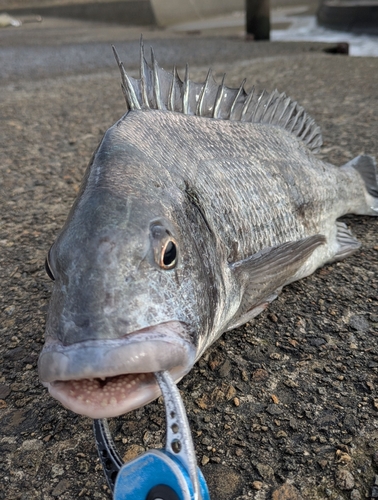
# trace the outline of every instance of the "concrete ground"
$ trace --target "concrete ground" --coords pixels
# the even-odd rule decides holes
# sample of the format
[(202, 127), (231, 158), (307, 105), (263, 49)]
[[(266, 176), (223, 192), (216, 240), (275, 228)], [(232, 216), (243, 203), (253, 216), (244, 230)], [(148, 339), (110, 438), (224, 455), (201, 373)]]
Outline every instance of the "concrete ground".
[[(126, 112), (117, 71), (109, 44), (115, 42), (127, 67), (137, 70), (139, 29), (54, 19), (0, 31), (0, 170), (1, 319), (0, 356), (0, 465), (2, 484), (0, 499), (108, 499), (109, 495), (96, 454), (90, 420), (70, 413), (49, 397), (38, 381), (37, 358), (43, 343), (45, 316), (51, 285), (43, 270), (45, 256), (62, 224), (77, 193), (84, 169), (104, 131)], [(256, 499), (333, 500), (370, 498), (378, 468), (378, 307), (377, 218), (347, 216), (345, 220), (362, 244), (361, 250), (344, 261), (327, 266), (306, 279), (287, 287), (269, 309), (244, 327), (228, 333), (215, 343), (179, 385), (185, 402), (199, 460), (214, 500)], [(324, 54), (324, 44), (268, 43), (246, 42), (241, 33), (175, 33), (142, 28), (147, 44), (153, 44), (159, 62), (167, 68), (190, 61), (192, 79), (202, 81), (210, 64), (218, 78), (227, 71), (227, 85), (236, 86), (247, 76), (247, 87), (278, 89), (298, 100), (322, 127), (324, 142), (320, 157), (339, 166), (362, 152), (378, 156), (378, 59)], [(157, 402), (111, 422), (113, 434), (122, 454), (129, 458), (148, 448), (161, 446), (164, 439), (164, 416), (162, 404)]]

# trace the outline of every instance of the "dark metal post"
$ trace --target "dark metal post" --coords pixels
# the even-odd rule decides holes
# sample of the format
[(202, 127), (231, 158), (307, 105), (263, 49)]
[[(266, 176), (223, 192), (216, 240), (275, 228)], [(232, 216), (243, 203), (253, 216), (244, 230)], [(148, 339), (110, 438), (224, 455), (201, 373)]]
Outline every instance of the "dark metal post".
[(246, 0), (246, 28), (247, 36), (251, 37), (255, 40), (270, 40), (270, 7), (269, 0)]

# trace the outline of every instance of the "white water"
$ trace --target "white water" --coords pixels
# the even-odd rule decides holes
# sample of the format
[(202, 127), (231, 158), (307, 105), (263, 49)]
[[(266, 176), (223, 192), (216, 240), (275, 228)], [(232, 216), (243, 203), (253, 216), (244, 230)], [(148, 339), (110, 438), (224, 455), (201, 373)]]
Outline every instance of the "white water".
[[(273, 27), (279, 23), (283, 23), (289, 26), (284, 29), (271, 29), (271, 41), (315, 41), (333, 43), (347, 42), (349, 45), (349, 54), (352, 56), (369, 56), (378, 57), (378, 36), (362, 35), (358, 35), (347, 32), (337, 31), (331, 30), (318, 26), (314, 15), (305, 15), (309, 8), (306, 6), (298, 6), (294, 7), (277, 8), (271, 10), (271, 24)], [(226, 16), (220, 16), (208, 19), (203, 19), (169, 27), (175, 31), (204, 30), (211, 29), (234, 28), (242, 33), (245, 25), (245, 12), (238, 11)]]
[(289, 8), (276, 9), (272, 11), (271, 18), (271, 23), (291, 23), (287, 29), (271, 30), (271, 41), (315, 41), (332, 43), (349, 42), (349, 55), (354, 56), (369, 56), (378, 57), (378, 36), (362, 35), (357, 35), (352, 33), (339, 31), (330, 30), (317, 25), (315, 16), (311, 16), (305, 15), (306, 7), (293, 7)]

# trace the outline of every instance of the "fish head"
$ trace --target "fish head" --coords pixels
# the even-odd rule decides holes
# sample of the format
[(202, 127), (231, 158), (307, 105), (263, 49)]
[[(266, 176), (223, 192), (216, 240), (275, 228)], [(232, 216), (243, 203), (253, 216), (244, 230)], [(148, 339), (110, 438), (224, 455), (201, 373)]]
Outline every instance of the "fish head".
[(39, 377), (52, 395), (72, 411), (94, 418), (102, 418), (120, 415), (143, 405), (156, 398), (160, 393), (153, 372), (169, 370), (176, 382), (191, 369), (201, 349), (203, 335), (208, 326), (202, 322), (213, 301), (213, 294), (207, 292), (206, 283), (211, 279), (200, 255), (200, 248), (187, 217), (182, 190), (163, 185), (151, 170), (151, 160), (122, 141), (122, 129), (114, 127), (105, 136), (87, 171), (81, 191), (60, 234), (48, 253), (47, 267), (54, 280), (54, 284), (48, 312), (44, 347), (39, 359)]

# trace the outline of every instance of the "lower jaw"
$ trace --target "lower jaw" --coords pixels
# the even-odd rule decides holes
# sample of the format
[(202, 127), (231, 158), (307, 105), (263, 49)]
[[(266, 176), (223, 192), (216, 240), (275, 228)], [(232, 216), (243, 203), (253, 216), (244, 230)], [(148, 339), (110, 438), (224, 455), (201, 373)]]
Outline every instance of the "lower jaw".
[[(115, 417), (124, 414), (149, 403), (160, 395), (160, 390), (153, 373), (134, 373), (130, 374), (119, 375), (112, 377), (64, 381), (58, 381), (45, 384), (52, 396), (64, 405), (68, 409), (74, 412), (94, 419)], [(180, 380), (188, 370), (184, 370), (181, 366), (170, 370), (170, 372), (176, 382)]]
[(153, 372), (169, 370), (173, 379), (177, 382), (188, 372), (195, 362), (196, 349), (187, 333), (187, 327), (182, 322), (170, 321), (137, 331), (121, 338), (90, 340), (66, 346), (58, 342), (48, 339), (40, 355), (39, 362), (39, 373), (41, 381), (49, 390), (50, 394), (67, 408), (76, 413), (96, 419), (118, 416), (149, 403), (161, 394)]

